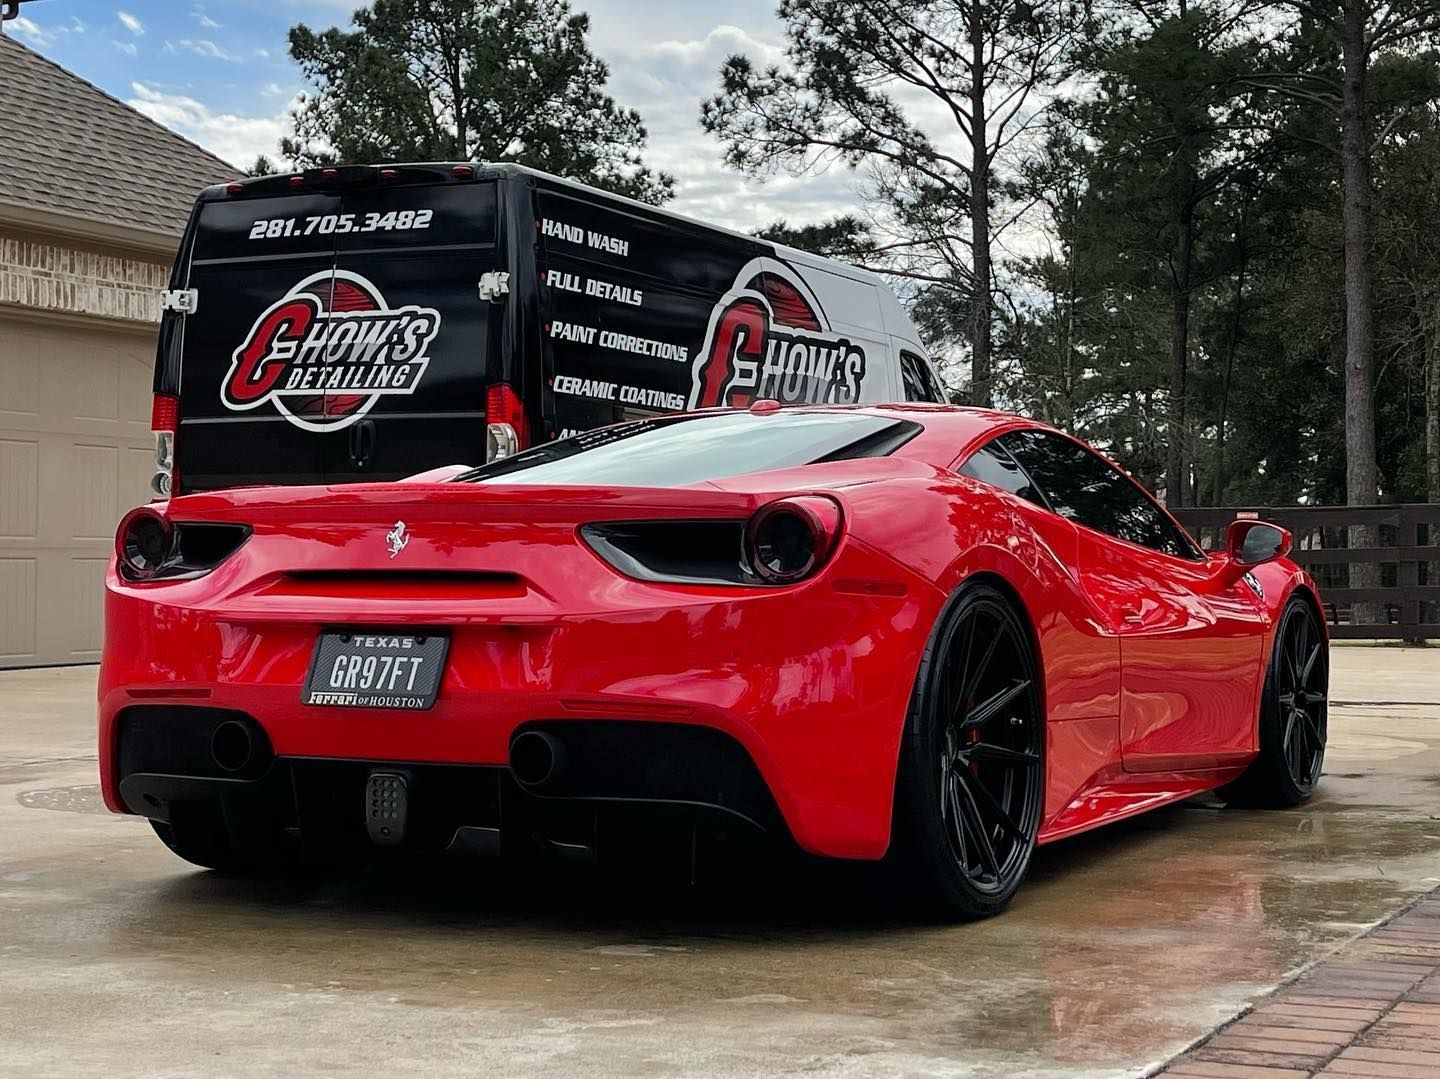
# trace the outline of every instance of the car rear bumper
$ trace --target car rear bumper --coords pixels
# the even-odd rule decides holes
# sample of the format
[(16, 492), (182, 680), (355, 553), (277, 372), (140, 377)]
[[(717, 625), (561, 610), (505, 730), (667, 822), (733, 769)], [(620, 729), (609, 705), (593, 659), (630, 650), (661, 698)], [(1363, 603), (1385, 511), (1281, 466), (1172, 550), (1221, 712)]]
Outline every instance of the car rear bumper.
[[(895, 580), (895, 565), (851, 544), (843, 570), (794, 589), (698, 595), (669, 590), (653, 607), (540, 619), (479, 618), (437, 626), (451, 635), (449, 660), (434, 708), (409, 712), (303, 705), (301, 693), (317, 635), (325, 627), (406, 625), (351, 604), (340, 617), (267, 619), (253, 610), (227, 617), (198, 581), (172, 586), (130, 586), (110, 575), (99, 705), (101, 788), (109, 808), (165, 820), (165, 803), (204, 796), (291, 816), (304, 810), (304, 786), (349, 785), (379, 769), (411, 769), (417, 795), (427, 791), (454, 809), (450, 788), (463, 779), (477, 792), (444, 826), (495, 827), (508, 796), (512, 807), (589, 802), (685, 807), (787, 836), (812, 854), (877, 859), (888, 847), (896, 765), (911, 686), (940, 597), (911, 579), (897, 595), (859, 589), (878, 575)], [(511, 741), (520, 730), (537, 726), (564, 740), (572, 774), (554, 790), (522, 789), (509, 770)], [(212, 759), (213, 731), (227, 717), (255, 726), (265, 768), (226, 773)]]
[[(560, 853), (593, 854), (613, 829), (700, 829), (717, 834), (756, 833), (787, 843), (789, 831), (753, 761), (735, 739), (705, 726), (605, 720), (531, 724), (525, 730), (542, 731), (558, 749), (561, 764), (540, 782), (521, 783), (507, 766), (477, 764), (280, 756), (275, 753), (261, 724), (242, 712), (191, 705), (141, 705), (122, 710), (115, 730), (118, 797), (126, 810), (165, 823), (197, 809), (237, 837), (266, 834), (323, 857), (393, 845), (412, 851), (464, 851), (498, 856), (506, 845), (535, 839)], [(379, 811), (385, 798), (375, 788), (376, 781), (401, 788), (399, 820)], [(243, 740), (217, 755), (217, 733)]]

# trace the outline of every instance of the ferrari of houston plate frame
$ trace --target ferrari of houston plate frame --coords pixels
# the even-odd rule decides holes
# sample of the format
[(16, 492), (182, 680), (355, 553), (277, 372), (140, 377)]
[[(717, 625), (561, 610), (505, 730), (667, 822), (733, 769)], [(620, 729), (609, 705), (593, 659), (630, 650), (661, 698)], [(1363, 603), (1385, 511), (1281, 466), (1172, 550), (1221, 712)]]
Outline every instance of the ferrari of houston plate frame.
[(442, 633), (399, 633), (391, 631), (323, 631), (317, 640), (302, 699), (308, 705), (416, 710), (430, 709), (435, 702), (448, 653), (449, 637)]

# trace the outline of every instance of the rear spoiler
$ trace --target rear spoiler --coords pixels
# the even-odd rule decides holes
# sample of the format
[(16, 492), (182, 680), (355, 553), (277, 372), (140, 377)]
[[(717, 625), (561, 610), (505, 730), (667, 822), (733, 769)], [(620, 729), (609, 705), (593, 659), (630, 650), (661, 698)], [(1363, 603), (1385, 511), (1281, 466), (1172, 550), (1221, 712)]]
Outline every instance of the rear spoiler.
[(322, 192), (423, 184), (472, 182), (478, 177), (479, 167), (472, 163), (396, 163), (394, 164), (324, 166), (249, 178), (207, 188), (201, 199), (212, 200), (232, 198), (261, 198), (301, 192)]

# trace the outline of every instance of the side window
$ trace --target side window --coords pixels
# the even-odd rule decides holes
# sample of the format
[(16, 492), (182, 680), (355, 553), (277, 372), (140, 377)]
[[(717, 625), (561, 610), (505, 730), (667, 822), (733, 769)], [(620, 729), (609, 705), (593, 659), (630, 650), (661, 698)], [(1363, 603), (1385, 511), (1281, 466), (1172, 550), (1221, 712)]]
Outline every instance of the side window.
[(1048, 508), (1044, 499), (1024, 471), (1004, 449), (992, 441), (972, 454), (959, 470), (961, 474), (1000, 488), (1041, 507)]
[(1200, 556), (1192, 544), (1146, 493), (1119, 471), (1081, 445), (1051, 432), (1027, 430), (1007, 433), (997, 440), (1011, 453), (1045, 495), (1054, 511), (1087, 527), (1127, 541), (1182, 558), (1197, 560)]
[(905, 400), (917, 402), (946, 403), (947, 398), (929, 365), (917, 355), (908, 351), (901, 351), (900, 356), (900, 364)]
[(949, 394), (937, 375), (934, 367), (929, 363), (917, 357), (922, 378), (932, 396), (931, 399), (936, 403), (944, 404), (949, 403)]

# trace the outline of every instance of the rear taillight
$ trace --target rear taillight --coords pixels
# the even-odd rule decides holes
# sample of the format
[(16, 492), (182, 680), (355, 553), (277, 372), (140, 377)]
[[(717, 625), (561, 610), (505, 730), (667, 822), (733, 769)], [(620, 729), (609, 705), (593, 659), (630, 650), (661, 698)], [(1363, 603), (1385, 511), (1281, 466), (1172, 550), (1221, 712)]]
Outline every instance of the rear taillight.
[(178, 427), (179, 400), (175, 395), (157, 394), (153, 397), (151, 424), (155, 446), (154, 469), (150, 484), (153, 499), (168, 499), (175, 490), (175, 438)]
[(486, 462), (499, 460), (513, 455), (529, 446), (529, 435), (528, 424), (522, 403), (511, 387), (504, 383), (497, 383), (488, 387), (486, 405)]
[(826, 562), (835, 548), (841, 530), (841, 511), (837, 502), (819, 495), (789, 497), (769, 503), (756, 512), (746, 528), (745, 541), (746, 559), (752, 571), (765, 582), (777, 585), (793, 584), (810, 576)]
[(117, 531), (115, 545), (118, 570), (125, 579), (136, 582), (163, 580), (190, 579), (205, 575), (237, 551), (250, 535), (251, 529), (247, 525), (209, 522), (172, 522), (167, 515), (152, 507), (144, 506), (131, 511), (123, 518)]
[(140, 507), (127, 514), (122, 520), (116, 535), (116, 553), (121, 572), (131, 580), (149, 580), (159, 575), (174, 555), (174, 531), (168, 519), (160, 513), (148, 507)]
[(581, 538), (598, 555), (622, 574), (639, 580), (673, 584), (761, 586), (792, 585), (815, 575), (830, 559), (838, 547), (844, 521), (839, 503), (824, 495), (802, 495), (779, 499), (763, 506), (749, 519), (639, 520), (585, 524), (580, 529)]
[(585, 524), (580, 529), (581, 537), (591, 549), (613, 567), (627, 576), (644, 581), (683, 584), (730, 585), (756, 585), (764, 583), (748, 570), (743, 553), (745, 520), (720, 519), (716, 520), (642, 520)]

